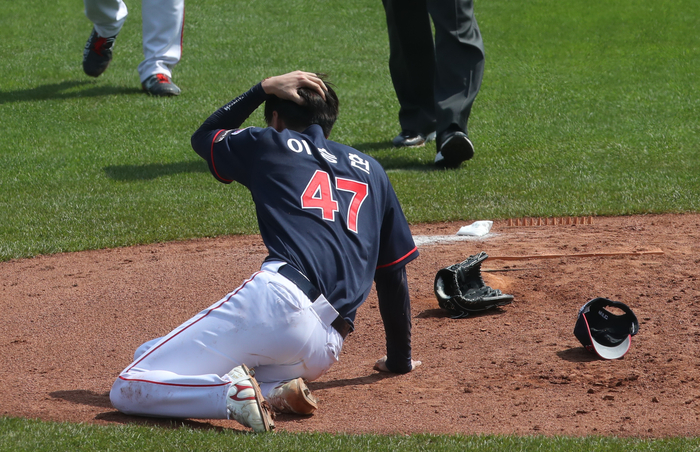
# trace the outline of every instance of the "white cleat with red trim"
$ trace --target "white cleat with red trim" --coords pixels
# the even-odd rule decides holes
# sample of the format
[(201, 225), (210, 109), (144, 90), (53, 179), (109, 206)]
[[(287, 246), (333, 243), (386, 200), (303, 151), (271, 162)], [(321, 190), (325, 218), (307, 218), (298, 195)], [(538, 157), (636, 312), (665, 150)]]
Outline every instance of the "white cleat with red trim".
[(231, 370), (228, 374), (231, 379), (231, 386), (227, 395), (227, 407), (229, 415), (229, 419), (234, 419), (243, 425), (252, 429), (256, 432), (266, 432), (274, 429), (274, 417), (273, 412), (267, 401), (263, 397), (259, 387), (254, 377), (254, 373), (243, 364)]

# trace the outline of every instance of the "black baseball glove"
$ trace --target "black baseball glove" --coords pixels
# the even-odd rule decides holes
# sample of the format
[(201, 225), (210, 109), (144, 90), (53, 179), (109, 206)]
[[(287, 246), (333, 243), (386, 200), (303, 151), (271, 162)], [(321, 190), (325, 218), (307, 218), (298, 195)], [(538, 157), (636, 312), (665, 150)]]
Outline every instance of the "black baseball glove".
[(489, 257), (484, 251), (471, 256), (464, 261), (439, 270), (436, 275), (434, 289), (440, 307), (448, 311), (451, 318), (462, 318), (468, 316), (470, 312), (476, 312), (486, 310), (498, 306), (510, 304), (513, 299), (513, 295), (504, 294), (499, 290), (491, 288), (484, 283), (481, 274), (481, 263)]

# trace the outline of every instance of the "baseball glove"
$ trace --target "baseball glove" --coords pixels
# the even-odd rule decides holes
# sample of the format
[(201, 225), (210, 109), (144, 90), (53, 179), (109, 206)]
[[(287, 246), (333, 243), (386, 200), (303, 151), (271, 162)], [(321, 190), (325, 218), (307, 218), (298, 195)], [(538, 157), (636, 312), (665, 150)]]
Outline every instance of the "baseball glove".
[(513, 299), (513, 295), (504, 294), (499, 290), (491, 288), (484, 283), (481, 274), (481, 263), (489, 257), (484, 251), (471, 256), (463, 262), (452, 265), (442, 269), (437, 272), (434, 284), (434, 290), (440, 307), (448, 311), (451, 318), (462, 318), (467, 316), (471, 313), (486, 310), (498, 306), (510, 304)]

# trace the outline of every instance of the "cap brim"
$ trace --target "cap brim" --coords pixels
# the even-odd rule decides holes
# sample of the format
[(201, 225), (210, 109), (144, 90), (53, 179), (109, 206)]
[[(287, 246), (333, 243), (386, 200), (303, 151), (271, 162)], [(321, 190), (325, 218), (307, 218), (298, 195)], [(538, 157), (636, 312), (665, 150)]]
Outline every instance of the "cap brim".
[(631, 336), (628, 335), (620, 344), (614, 347), (605, 346), (598, 343), (591, 337), (591, 341), (596, 352), (601, 358), (610, 360), (619, 358), (625, 355), (629, 349), (631, 344)]
[(601, 358), (610, 360), (619, 358), (625, 355), (628, 351), (631, 345), (631, 335), (629, 335), (619, 344), (613, 347), (600, 344), (593, 338), (590, 332), (590, 328), (588, 324), (588, 320), (584, 314), (583, 316), (586, 323), (586, 327), (590, 341), (595, 351)]

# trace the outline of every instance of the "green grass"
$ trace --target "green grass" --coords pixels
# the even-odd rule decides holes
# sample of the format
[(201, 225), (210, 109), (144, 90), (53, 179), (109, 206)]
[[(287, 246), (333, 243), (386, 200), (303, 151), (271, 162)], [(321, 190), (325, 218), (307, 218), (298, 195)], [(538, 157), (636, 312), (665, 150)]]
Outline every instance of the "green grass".
[(318, 433), (310, 434), (281, 433), (261, 435), (213, 429), (199, 430), (173, 423), (173, 428), (162, 428), (139, 426), (123, 426), (109, 427), (93, 425), (43, 422), (33, 420), (0, 418), (0, 451), (16, 452), (97, 451), (197, 451), (266, 450), (305, 451), (325, 450), (354, 452), (363, 451), (436, 451), (525, 452), (529, 451), (546, 452), (620, 452), (665, 451), (674, 452), (695, 451), (700, 449), (700, 439), (672, 438), (661, 440), (645, 440), (632, 438), (592, 437), (580, 438), (529, 436), (525, 437), (485, 435), (474, 436), (454, 435), (354, 435)]
[[(190, 135), (213, 110), (266, 76), (298, 68), (329, 72), (341, 96), (341, 116), (332, 137), (372, 154), (387, 168), (410, 222), (504, 218), (523, 216), (606, 215), (700, 211), (699, 107), (700, 3), (693, 0), (626, 0), (614, 3), (541, 0), (533, 2), (477, 1), (477, 16), (486, 42), (487, 62), (484, 82), (470, 119), (470, 134), (477, 148), (476, 157), (457, 171), (433, 171), (434, 143), (418, 150), (392, 150), (389, 141), (398, 131), (397, 104), (387, 69), (388, 47), (383, 10), (375, 0), (320, 1), (312, 8), (303, 0), (272, 0), (262, 9), (258, 2), (188, 1), (183, 61), (175, 68), (175, 80), (184, 90), (178, 99), (154, 99), (140, 93), (136, 68), (141, 58), (139, 4), (130, 5), (131, 14), (117, 42), (114, 61), (106, 74), (94, 80), (81, 73), (81, 51), (90, 28), (80, 2), (42, 0), (30, 3), (6, 2), (0, 7), (0, 121), (3, 125), (0, 158), (0, 260), (41, 254), (209, 236), (258, 232), (249, 195), (243, 187), (218, 184), (209, 174), (204, 163), (189, 147)], [(255, 112), (248, 124), (262, 125), (261, 115)]]
[[(434, 144), (414, 150), (391, 150), (390, 140), (398, 131), (397, 104), (388, 72), (388, 43), (382, 7), (377, 0), (322, 1), (282, 0), (258, 1), (188, 0), (184, 56), (174, 75), (184, 94), (175, 99), (152, 98), (140, 93), (136, 68), (141, 59), (140, 2), (129, 2), (131, 15), (117, 41), (114, 60), (107, 73), (95, 80), (83, 75), (80, 64), (83, 45), (92, 27), (82, 13), (82, 3), (68, 0), (36, 0), (32, 2), (5, 1), (0, 6), (0, 261), (33, 255), (229, 234), (257, 233), (251, 196), (242, 187), (218, 184), (189, 145), (190, 135), (210, 113), (266, 76), (297, 69), (328, 72), (341, 97), (341, 117), (331, 137), (373, 155), (386, 167), (410, 222), (506, 218), (524, 216), (607, 215), (700, 211), (700, 149), (698, 113), (700, 109), (700, 3), (695, 0), (593, 0), (476, 1), (476, 12), (487, 50), (486, 75), (470, 121), (470, 135), (476, 146), (476, 157), (457, 171), (433, 170)], [(291, 435), (257, 437), (218, 431), (167, 430), (132, 426), (103, 427), (0, 419), (0, 450), (164, 450), (229, 450), (231, 443), (273, 449), (402, 450), (698, 450), (696, 439), (642, 440), (607, 438)], [(258, 112), (249, 119), (250, 125), (263, 125)]]

